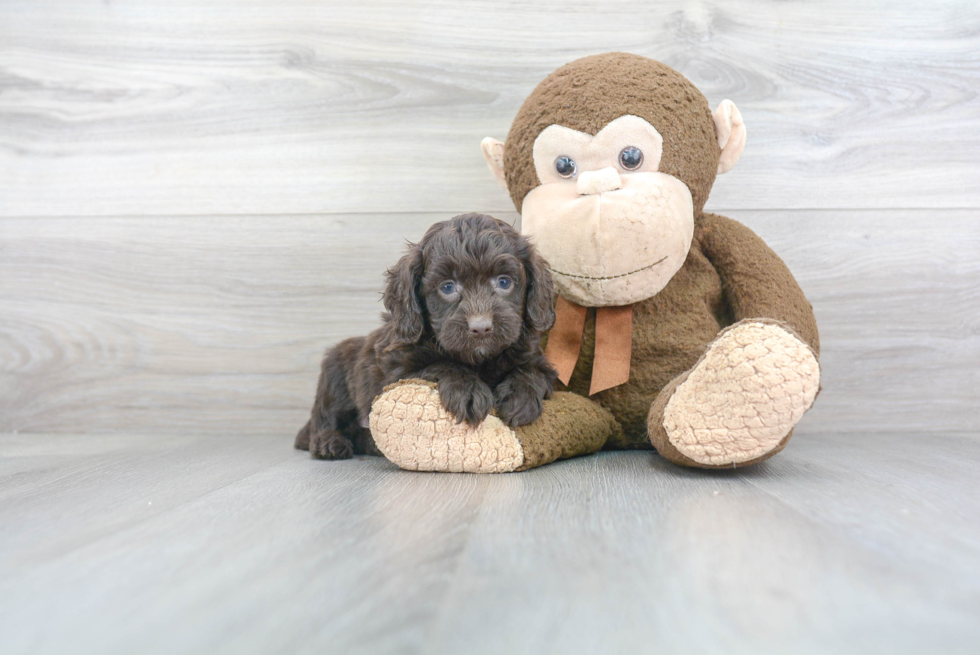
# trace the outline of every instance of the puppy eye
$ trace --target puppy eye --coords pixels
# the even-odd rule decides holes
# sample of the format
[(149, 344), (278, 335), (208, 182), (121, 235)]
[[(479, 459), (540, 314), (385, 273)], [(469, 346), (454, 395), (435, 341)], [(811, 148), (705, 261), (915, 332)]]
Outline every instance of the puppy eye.
[(643, 153), (638, 147), (630, 146), (622, 150), (619, 157), (619, 161), (622, 167), (627, 170), (636, 170), (643, 164)]
[(555, 168), (559, 175), (564, 178), (569, 178), (575, 175), (577, 168), (576, 163), (570, 158), (566, 156), (559, 156), (555, 162)]
[(456, 293), (457, 289), (455, 283), (451, 281), (448, 281), (443, 283), (440, 287), (440, 292), (446, 296), (450, 296)]
[(511, 288), (512, 284), (512, 280), (504, 275), (500, 277), (496, 278), (494, 285), (497, 289), (503, 290), (507, 290)]

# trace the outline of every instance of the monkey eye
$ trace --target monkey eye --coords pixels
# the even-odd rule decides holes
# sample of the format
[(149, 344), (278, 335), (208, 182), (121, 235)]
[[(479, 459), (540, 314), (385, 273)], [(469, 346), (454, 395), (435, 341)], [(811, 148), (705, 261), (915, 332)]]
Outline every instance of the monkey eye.
[(501, 276), (495, 279), (494, 284), (495, 288), (505, 291), (510, 289), (512, 285), (512, 281), (509, 277), (505, 276)]
[(622, 150), (619, 156), (619, 161), (622, 167), (627, 170), (636, 170), (643, 164), (643, 154), (641, 150), (634, 146), (628, 146)]
[(452, 281), (446, 281), (441, 285), (439, 289), (442, 294), (446, 296), (451, 296), (455, 294), (457, 290), (456, 284)]
[(574, 176), (577, 170), (577, 167), (574, 161), (570, 158), (566, 156), (559, 156), (555, 161), (555, 168), (559, 175), (564, 178), (570, 178)]

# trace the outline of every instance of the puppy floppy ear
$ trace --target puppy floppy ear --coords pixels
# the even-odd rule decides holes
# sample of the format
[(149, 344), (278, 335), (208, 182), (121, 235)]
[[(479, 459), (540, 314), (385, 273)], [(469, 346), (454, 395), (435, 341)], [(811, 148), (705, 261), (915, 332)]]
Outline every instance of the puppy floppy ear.
[(524, 264), (527, 280), (525, 310), (527, 323), (534, 331), (543, 332), (551, 329), (555, 321), (554, 298), (555, 293), (553, 279), (546, 261), (532, 247)]
[(400, 341), (409, 344), (417, 343), (421, 339), (424, 329), (424, 319), (419, 295), (424, 267), (423, 254), (418, 244), (409, 244), (409, 251), (391, 268), (386, 271), (387, 282), (383, 295), (383, 304), (391, 316), (391, 322), (394, 326), (396, 335)]

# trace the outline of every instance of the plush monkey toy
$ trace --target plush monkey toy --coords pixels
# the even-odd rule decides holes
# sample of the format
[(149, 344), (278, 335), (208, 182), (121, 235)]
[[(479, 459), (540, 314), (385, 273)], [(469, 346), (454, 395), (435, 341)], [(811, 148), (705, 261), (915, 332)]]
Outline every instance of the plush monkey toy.
[(369, 423), (378, 446), (396, 465), (415, 470), (494, 472), (520, 470), (604, 448), (653, 448), (673, 463), (702, 468), (731, 468), (763, 461), (781, 450), (819, 390), (819, 336), (812, 308), (785, 264), (759, 237), (738, 222), (702, 211), (716, 176), (733, 168), (745, 146), (746, 130), (736, 105), (726, 99), (712, 112), (704, 96), (686, 78), (664, 64), (635, 55), (612, 53), (583, 58), (560, 68), (541, 82), (521, 107), (504, 144), (489, 138), (482, 143), (487, 164), (521, 211), (523, 232), (531, 237), (550, 264), (559, 294), (556, 322), (545, 349), (563, 384), (536, 423), (511, 430), (492, 416), (474, 430), (443, 411), (434, 385), (412, 380), (392, 385), (375, 401)]

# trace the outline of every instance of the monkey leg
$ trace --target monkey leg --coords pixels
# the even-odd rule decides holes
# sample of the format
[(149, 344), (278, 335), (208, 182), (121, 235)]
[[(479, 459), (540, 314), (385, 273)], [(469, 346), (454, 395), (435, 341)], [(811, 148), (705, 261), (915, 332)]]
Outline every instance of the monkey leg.
[(666, 459), (681, 465), (705, 468), (729, 468), (748, 465), (767, 459), (782, 449), (789, 440), (794, 427), (812, 404), (819, 390), (820, 371), (818, 362), (811, 348), (783, 325), (767, 319), (747, 319), (739, 322), (722, 331), (695, 365), (664, 388), (652, 405), (648, 417), (648, 430), (652, 444)]
[(492, 414), (475, 428), (459, 422), (442, 407), (436, 384), (420, 380), (403, 380), (389, 386), (375, 399), (370, 416), (370, 427), (377, 446), (388, 459), (404, 469), (423, 471), (498, 473), (524, 470), (562, 459), (599, 451), (609, 438), (619, 436), (621, 428), (609, 412), (590, 400), (568, 392), (556, 392), (551, 399), (545, 401), (542, 415), (532, 424), (512, 429)]

